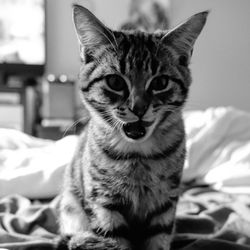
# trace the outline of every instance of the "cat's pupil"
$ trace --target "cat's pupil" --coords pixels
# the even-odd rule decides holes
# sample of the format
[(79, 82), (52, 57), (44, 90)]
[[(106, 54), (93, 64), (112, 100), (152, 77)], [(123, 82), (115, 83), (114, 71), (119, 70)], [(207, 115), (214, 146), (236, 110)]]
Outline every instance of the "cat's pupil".
[(110, 88), (115, 91), (120, 91), (124, 90), (126, 86), (126, 82), (125, 81), (121, 76), (117, 75), (108, 75), (107, 77), (106, 75), (106, 80), (107, 84), (109, 87)]
[(153, 90), (158, 91), (163, 90), (167, 87), (169, 80), (167, 76), (161, 76), (159, 77), (155, 77), (152, 81), (150, 85), (150, 89)]

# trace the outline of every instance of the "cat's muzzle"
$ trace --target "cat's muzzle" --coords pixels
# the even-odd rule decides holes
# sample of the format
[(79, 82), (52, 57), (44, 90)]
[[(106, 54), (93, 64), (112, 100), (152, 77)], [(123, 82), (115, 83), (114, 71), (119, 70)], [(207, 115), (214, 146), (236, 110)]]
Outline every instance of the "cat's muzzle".
[(128, 123), (123, 125), (123, 129), (126, 136), (134, 140), (137, 140), (143, 138), (146, 134), (146, 127), (150, 126), (153, 122), (151, 123), (152, 122), (137, 121), (139, 122)]

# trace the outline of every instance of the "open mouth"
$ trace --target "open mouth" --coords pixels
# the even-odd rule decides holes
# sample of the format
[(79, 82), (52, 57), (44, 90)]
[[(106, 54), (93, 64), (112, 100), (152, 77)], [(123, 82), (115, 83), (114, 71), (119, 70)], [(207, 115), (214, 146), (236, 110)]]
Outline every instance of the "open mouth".
[(137, 122), (124, 124), (123, 127), (124, 132), (126, 135), (128, 137), (134, 140), (137, 140), (143, 138), (146, 134), (146, 127), (150, 127), (149, 126), (154, 123), (152, 122), (139, 121)]

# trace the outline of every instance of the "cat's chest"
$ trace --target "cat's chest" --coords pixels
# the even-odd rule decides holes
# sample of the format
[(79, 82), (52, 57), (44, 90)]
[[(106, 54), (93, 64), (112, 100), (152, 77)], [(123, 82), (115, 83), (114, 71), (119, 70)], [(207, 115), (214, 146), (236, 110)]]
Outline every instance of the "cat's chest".
[(145, 214), (148, 210), (152, 210), (155, 206), (155, 205), (160, 204), (166, 199), (168, 191), (168, 183), (161, 178), (165, 174), (160, 171), (153, 168), (156, 168), (160, 166), (150, 166), (144, 162), (138, 162), (134, 163), (130, 163), (129, 169), (126, 174), (126, 178), (121, 177), (120, 181), (121, 185), (126, 188), (120, 188), (118, 183), (117, 189), (126, 201), (131, 204), (131, 208), (137, 213)]
[(146, 214), (150, 211), (154, 210), (154, 208), (162, 205), (171, 194), (171, 184), (168, 180), (174, 169), (175, 168), (172, 162), (167, 159), (161, 160), (123, 160), (111, 161), (102, 155), (95, 154), (95, 157), (91, 157), (91, 159), (85, 159), (84, 172), (84, 182), (86, 197), (93, 199), (97, 202), (105, 204), (122, 204), (125, 206), (135, 214), (140, 215)]

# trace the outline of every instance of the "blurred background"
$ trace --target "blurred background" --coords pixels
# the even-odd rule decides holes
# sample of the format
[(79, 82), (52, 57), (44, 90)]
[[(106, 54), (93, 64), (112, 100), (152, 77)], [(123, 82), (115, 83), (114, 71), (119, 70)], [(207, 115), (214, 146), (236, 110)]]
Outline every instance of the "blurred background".
[[(64, 131), (80, 117), (84, 116), (83, 110), (78, 99), (75, 88), (80, 62), (78, 44), (72, 22), (71, 9), (72, 3), (78, 3), (88, 8), (109, 27), (116, 29), (129, 20), (133, 6), (131, 0), (79, 0), (75, 1), (69, 0), (0, 0), (0, 126), (16, 128), (39, 137), (56, 139), (60, 137)], [(195, 45), (191, 66), (193, 74), (193, 82), (189, 99), (186, 109), (191, 110), (197, 110), (220, 106), (231, 106), (250, 112), (250, 66), (249, 62), (250, 48), (250, 0), (158, 0), (166, 14), (171, 28), (197, 12), (210, 9), (210, 14), (206, 25)], [(138, 1), (143, 7), (143, 0)], [(71, 133), (70, 129), (66, 133)]]

